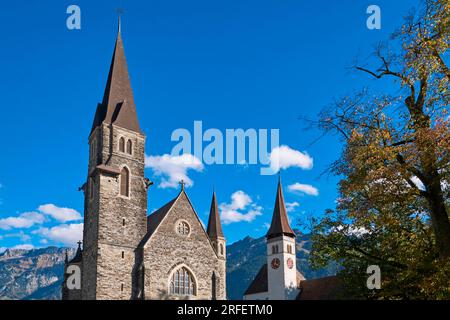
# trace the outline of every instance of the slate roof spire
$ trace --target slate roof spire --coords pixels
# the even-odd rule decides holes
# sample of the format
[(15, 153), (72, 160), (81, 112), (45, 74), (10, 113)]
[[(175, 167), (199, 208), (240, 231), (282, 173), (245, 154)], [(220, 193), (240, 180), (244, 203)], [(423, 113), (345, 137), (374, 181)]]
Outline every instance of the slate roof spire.
[(210, 212), (207, 230), (207, 233), (211, 239), (215, 239), (220, 237), (224, 239), (219, 213), (217, 201), (216, 194), (217, 193), (213, 192), (212, 202), (211, 203)]
[(96, 127), (100, 125), (104, 122), (110, 124), (112, 123), (123, 128), (136, 132), (141, 133), (136, 110), (133, 93), (129, 76), (125, 53), (121, 33), (121, 22), (119, 16), (117, 37), (114, 50), (102, 103), (98, 104), (91, 132), (92, 133)]
[(268, 239), (283, 235), (292, 236), (290, 237), (295, 237), (295, 234), (291, 227), (290, 227), (286, 209), (284, 199), (282, 188), (281, 177), (279, 177), (278, 184), (277, 192), (274, 210), (271, 225), (266, 236)]

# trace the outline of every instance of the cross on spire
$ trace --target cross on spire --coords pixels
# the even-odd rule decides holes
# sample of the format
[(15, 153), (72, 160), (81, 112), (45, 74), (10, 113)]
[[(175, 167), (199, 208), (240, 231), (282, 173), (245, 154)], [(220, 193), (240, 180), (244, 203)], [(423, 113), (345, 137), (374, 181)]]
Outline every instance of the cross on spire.
[(178, 183), (180, 184), (183, 191), (184, 191), (185, 187), (185, 182), (183, 179)]
[(116, 9), (116, 10), (118, 17), (118, 31), (121, 32), (121, 17), (124, 13), (125, 11), (124, 9), (119, 7), (119, 8)]
[(77, 243), (79, 248), (81, 248), (82, 241), (78, 241)]

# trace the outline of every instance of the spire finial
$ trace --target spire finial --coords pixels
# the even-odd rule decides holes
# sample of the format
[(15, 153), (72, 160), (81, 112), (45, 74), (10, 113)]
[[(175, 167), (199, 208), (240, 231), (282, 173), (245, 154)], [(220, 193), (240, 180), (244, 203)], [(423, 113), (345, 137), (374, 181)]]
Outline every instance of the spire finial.
[(179, 182), (181, 186), (181, 190), (184, 191), (185, 189), (185, 182), (183, 179)]
[(78, 249), (82, 249), (81, 248), (82, 241), (78, 241), (77, 243), (78, 245)]
[(121, 33), (121, 17), (124, 12), (124, 9), (120, 8), (117, 8), (116, 13), (117, 11), (118, 17), (118, 33)]

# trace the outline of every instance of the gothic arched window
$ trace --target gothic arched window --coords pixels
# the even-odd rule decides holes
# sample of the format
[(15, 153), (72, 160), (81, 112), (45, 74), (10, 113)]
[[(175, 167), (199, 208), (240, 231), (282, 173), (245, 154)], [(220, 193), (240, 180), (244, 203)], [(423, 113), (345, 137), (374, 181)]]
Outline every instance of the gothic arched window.
[(195, 281), (193, 276), (185, 267), (181, 267), (174, 272), (173, 273), (169, 283), (170, 294), (179, 295), (191, 296), (196, 295), (196, 286)]
[(125, 140), (122, 136), (119, 140), (119, 151), (121, 152), (125, 152)]
[(220, 255), (223, 255), (224, 253), (224, 247), (222, 243), (220, 245)]
[(120, 179), (120, 195), (129, 197), (129, 175), (130, 177), (129, 170), (125, 167), (121, 170)]
[(129, 140), (128, 139), (126, 149), (128, 154), (131, 155), (132, 153), (132, 142), (133, 141)]

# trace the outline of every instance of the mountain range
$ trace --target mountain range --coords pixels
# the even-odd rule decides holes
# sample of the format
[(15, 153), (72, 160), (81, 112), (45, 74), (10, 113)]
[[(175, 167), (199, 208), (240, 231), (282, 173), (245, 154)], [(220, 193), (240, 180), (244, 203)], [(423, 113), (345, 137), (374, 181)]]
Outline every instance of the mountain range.
[[(60, 299), (65, 255), (66, 250), (70, 258), (76, 253), (74, 248), (66, 248), (48, 247), (29, 250), (21, 249), (8, 249), (0, 255), (0, 300), (19, 299), (27, 300)], [(241, 299), (248, 286), (266, 260), (266, 249), (265, 236), (257, 239), (248, 237), (227, 246), (227, 297), (232, 300)], [(317, 278), (337, 273), (337, 266), (333, 265), (319, 270), (312, 270), (308, 262), (309, 253), (312, 245), (309, 235), (296, 231), (297, 237), (297, 266), (301, 273), (308, 279)]]

